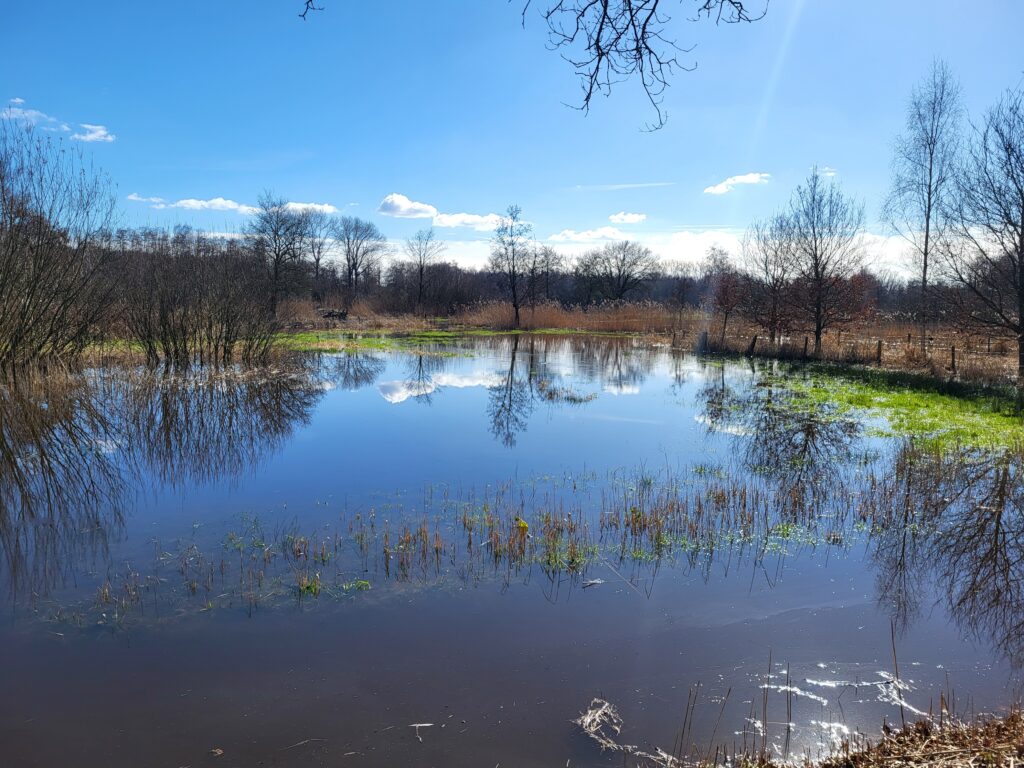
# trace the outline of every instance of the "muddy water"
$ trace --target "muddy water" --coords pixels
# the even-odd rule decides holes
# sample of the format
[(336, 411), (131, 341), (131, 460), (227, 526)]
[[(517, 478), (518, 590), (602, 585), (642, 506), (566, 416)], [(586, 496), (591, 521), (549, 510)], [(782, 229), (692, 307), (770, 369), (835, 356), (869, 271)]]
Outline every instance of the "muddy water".
[(420, 349), (299, 359), (270, 371), (193, 372), (185, 376), (113, 369), (6, 390), (0, 475), (2, 582), (7, 607), (0, 631), (0, 758), (16, 766), (352, 765), (521, 766), (620, 765), (621, 751), (604, 750), (573, 721), (597, 698), (613, 703), (624, 723), (615, 743), (688, 756), (766, 749), (781, 755), (818, 754), (847, 734), (871, 733), (951, 699), (959, 711), (999, 711), (1016, 701), (1021, 628), (1021, 484), (1018, 458), (1006, 453), (939, 455), (904, 441), (876, 436), (872, 420), (802, 402), (772, 370), (743, 363), (711, 363), (623, 340), (526, 337), (481, 339)]

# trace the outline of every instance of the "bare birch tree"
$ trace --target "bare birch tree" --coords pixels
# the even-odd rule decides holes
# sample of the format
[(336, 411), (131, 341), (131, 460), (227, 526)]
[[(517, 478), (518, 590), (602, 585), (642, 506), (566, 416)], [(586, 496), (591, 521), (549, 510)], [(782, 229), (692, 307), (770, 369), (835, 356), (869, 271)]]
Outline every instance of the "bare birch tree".
[(912, 252), (919, 280), (918, 318), (920, 325), (920, 341), (922, 354), (927, 352), (927, 330), (929, 311), (929, 274), (937, 244), (945, 234), (946, 222), (942, 213), (948, 209), (947, 199), (953, 190), (955, 163), (959, 140), (960, 104), (960, 89), (944, 61), (935, 61), (928, 77), (913, 89), (907, 110), (905, 131), (895, 142), (892, 188), (883, 206), (883, 218), (896, 233), (907, 241)]
[(530, 238), (532, 227), (529, 223), (522, 220), (522, 212), (520, 206), (514, 204), (509, 206), (504, 216), (500, 219), (492, 240), (490, 267), (499, 277), (503, 291), (510, 301), (514, 312), (514, 327), (518, 328), (520, 324), (520, 312), (525, 282), (534, 251)]

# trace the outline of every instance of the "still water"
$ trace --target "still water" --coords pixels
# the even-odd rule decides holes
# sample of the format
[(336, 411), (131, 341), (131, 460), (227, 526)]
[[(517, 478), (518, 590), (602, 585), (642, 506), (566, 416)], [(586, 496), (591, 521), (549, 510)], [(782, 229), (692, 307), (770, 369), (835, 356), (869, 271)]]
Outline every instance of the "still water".
[[(0, 402), (0, 583), (7, 606), (0, 629), (0, 764), (16, 766), (563, 766), (618, 765), (764, 751), (789, 758), (821, 754), (840, 740), (948, 707), (962, 714), (1004, 710), (1017, 700), (1019, 663), (1024, 659), (1024, 495), (1019, 458), (1009, 453), (942, 452), (878, 434), (878, 418), (829, 412), (789, 386), (802, 373), (749, 362), (708, 361), (629, 340), (524, 335), (484, 338), (398, 350), (296, 358), (271, 369), (167, 373), (112, 368), (8, 386)], [(589, 735), (575, 720), (596, 700), (611, 703), (620, 719)]]

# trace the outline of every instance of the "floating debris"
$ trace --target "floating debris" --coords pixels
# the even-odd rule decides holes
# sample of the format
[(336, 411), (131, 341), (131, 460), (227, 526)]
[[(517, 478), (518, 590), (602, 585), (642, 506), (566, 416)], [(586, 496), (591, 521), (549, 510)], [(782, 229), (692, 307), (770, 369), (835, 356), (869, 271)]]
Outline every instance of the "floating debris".
[(611, 703), (599, 698), (594, 698), (591, 702), (589, 708), (573, 721), (581, 727), (587, 735), (599, 744), (603, 750), (610, 750), (647, 760), (656, 765), (665, 768), (676, 768), (683, 765), (681, 761), (656, 746), (654, 753), (645, 751), (635, 745), (620, 744), (615, 738), (620, 734), (623, 722), (615, 707)]

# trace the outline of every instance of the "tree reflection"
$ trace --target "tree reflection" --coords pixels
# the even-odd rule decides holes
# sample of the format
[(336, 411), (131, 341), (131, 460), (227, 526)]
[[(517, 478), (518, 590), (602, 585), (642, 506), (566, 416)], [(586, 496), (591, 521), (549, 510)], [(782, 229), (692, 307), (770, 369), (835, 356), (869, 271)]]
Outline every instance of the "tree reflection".
[(733, 386), (724, 366), (719, 365), (714, 374), (709, 374), (697, 397), (702, 419), (710, 430), (731, 434), (737, 441), (745, 469), (763, 477), (774, 486), (783, 512), (793, 519), (825, 511), (825, 506), (847, 485), (843, 474), (849, 470), (861, 428), (857, 421), (838, 415), (830, 406), (809, 402), (770, 372), (758, 372), (738, 386)]
[(337, 355), (331, 355), (319, 361), (321, 372), (327, 380), (346, 390), (357, 390), (374, 384), (386, 367), (386, 359), (374, 355), (360, 352), (348, 352)]
[(278, 448), (297, 425), (308, 423), (310, 411), (322, 395), (322, 389), (314, 385), (306, 371), (279, 372), (271, 373), (263, 370), (218, 372), (211, 369), (203, 369), (180, 376), (142, 376), (127, 382), (125, 407), (128, 414), (125, 424), (126, 443), (165, 485), (178, 486), (240, 476)]
[(102, 380), (89, 380), (80, 376), (25, 377), (0, 386), (0, 542), (12, 593), (35, 591), (61, 580), (78, 554), (103, 555), (107, 550), (108, 536), (117, 534), (123, 526), (122, 495), (126, 485), (115, 423), (106, 407), (108, 393)]
[(122, 534), (129, 497), (149, 474), (172, 486), (238, 477), (275, 451), (298, 424), (305, 423), (325, 388), (309, 366), (288, 371), (195, 369), (184, 375), (153, 371), (110, 371), (22, 378), (0, 385), (0, 547), (3, 551), (6, 577), (13, 595), (44, 593), (67, 580), (85, 557), (104, 557), (110, 542)]
[(499, 383), (489, 388), (488, 399), (488, 416), (492, 434), (507, 447), (515, 446), (518, 434), (524, 431), (535, 404), (531, 383), (534, 370), (534, 348), (530, 348), (527, 354), (526, 370), (517, 373), (517, 364), (519, 355), (520, 337), (517, 335), (512, 337), (507, 370), (503, 374)]
[(900, 450), (891, 475), (878, 485), (869, 501), (875, 511), (875, 543), (873, 557), (878, 566), (879, 599), (890, 606), (898, 620), (905, 625), (919, 614), (932, 582), (953, 619), (967, 633), (990, 639), (1015, 668), (1024, 665), (1024, 452), (1021, 448), (991, 452), (938, 449), (907, 444)]

